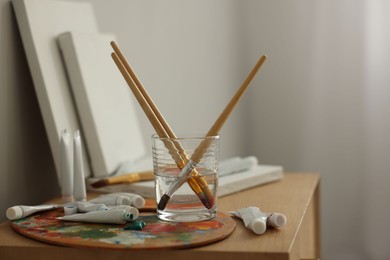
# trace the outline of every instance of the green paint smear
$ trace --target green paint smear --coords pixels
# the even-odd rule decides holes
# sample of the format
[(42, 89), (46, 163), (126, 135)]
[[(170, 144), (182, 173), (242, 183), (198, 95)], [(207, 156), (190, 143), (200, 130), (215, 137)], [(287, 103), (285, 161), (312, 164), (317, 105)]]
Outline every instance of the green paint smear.
[(191, 233), (190, 233), (184, 232), (186, 233), (179, 233), (178, 236), (177, 236), (180, 241), (184, 242), (188, 242), (188, 243), (192, 240), (193, 236)]
[(137, 222), (132, 222), (124, 227), (124, 230), (142, 230), (144, 226), (145, 228), (146, 223), (142, 221), (135, 221)]
[(113, 237), (117, 235), (115, 232), (105, 231), (100, 229), (98, 230), (92, 229), (90, 230), (81, 230), (77, 232), (73, 233), (66, 233), (65, 235), (69, 237), (80, 237), (86, 239), (97, 239), (108, 238)]

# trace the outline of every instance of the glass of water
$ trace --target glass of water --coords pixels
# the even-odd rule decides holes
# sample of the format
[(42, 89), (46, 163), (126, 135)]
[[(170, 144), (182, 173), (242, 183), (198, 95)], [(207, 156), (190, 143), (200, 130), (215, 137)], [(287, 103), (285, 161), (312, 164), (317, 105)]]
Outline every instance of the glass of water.
[[(219, 153), (219, 135), (215, 136), (197, 137), (192, 136), (176, 138), (161, 138), (156, 135), (152, 135), (152, 148), (157, 208), (157, 216), (162, 220), (176, 222), (194, 222), (212, 219), (216, 216), (217, 204), (218, 173)], [(201, 156), (197, 156), (197, 161), (192, 161), (191, 157), (196, 151), (202, 147), (200, 152)]]

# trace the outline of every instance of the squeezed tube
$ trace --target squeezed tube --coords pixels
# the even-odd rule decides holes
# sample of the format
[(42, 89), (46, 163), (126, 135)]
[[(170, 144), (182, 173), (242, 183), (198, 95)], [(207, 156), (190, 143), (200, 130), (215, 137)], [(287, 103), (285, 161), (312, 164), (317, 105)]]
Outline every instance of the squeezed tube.
[(96, 211), (71, 215), (61, 217), (57, 217), (57, 219), (68, 221), (82, 222), (93, 223), (116, 224), (124, 224), (128, 221), (132, 221), (133, 219), (133, 215), (129, 212), (123, 209), (112, 209), (114, 210)]
[(77, 206), (78, 212), (85, 213), (87, 212), (98, 211), (108, 210), (109, 209), (105, 204), (99, 203), (94, 204), (96, 203), (84, 202), (85, 201), (81, 202), (77, 202)]
[(242, 219), (246, 228), (251, 229), (254, 233), (258, 234), (262, 234), (266, 231), (266, 227), (267, 217), (264, 213), (261, 212), (259, 208), (255, 207), (247, 207), (234, 212), (229, 212), (233, 215), (237, 217)]
[(116, 193), (112, 193), (102, 196), (121, 196), (129, 198), (131, 202), (130, 206), (131, 206), (135, 207), (139, 209), (139, 208), (143, 208), (145, 205), (145, 199), (141, 196), (140, 195), (126, 192), (118, 192)]
[(118, 205), (114, 206), (108, 206), (108, 210), (121, 209), (127, 210), (126, 211), (131, 213), (133, 216), (133, 220), (137, 219), (139, 216), (139, 210), (137, 208), (127, 205)]
[(45, 205), (31, 206), (27, 206), (22, 205), (18, 206), (14, 206), (7, 209), (6, 214), (7, 218), (10, 220), (17, 220), (31, 215), (35, 213), (49, 210), (56, 209), (62, 207), (59, 205)]
[(111, 196), (103, 195), (89, 201), (91, 203), (95, 203), (100, 204), (100, 203), (104, 204), (108, 206), (123, 205), (131, 205), (131, 201), (128, 197), (122, 196)]
[(240, 218), (244, 221), (244, 225), (249, 229), (251, 229), (254, 233), (259, 234), (263, 234), (266, 230), (267, 227), (279, 228), (285, 225), (287, 221), (287, 219), (285, 215), (278, 213), (262, 213), (258, 207), (246, 207), (248, 208), (243, 208), (237, 211), (229, 212), (234, 216)]

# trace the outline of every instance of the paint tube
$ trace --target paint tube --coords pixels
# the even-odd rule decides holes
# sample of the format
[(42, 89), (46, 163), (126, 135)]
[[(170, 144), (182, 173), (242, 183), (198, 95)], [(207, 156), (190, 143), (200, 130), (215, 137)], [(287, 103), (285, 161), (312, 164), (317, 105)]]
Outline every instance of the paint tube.
[(74, 199), (77, 201), (86, 201), (86, 189), (84, 173), (84, 169), (82, 153), (82, 146), (80, 134), (79, 130), (78, 130), (74, 132), (73, 143), (74, 141), (74, 174), (73, 193)]
[(108, 210), (118, 209), (122, 209), (126, 210), (126, 211), (131, 213), (133, 216), (133, 220), (137, 219), (139, 216), (139, 210), (137, 208), (127, 205), (117, 205), (115, 206), (108, 206)]
[(248, 208), (243, 208), (237, 211), (229, 212), (234, 216), (240, 218), (244, 221), (244, 225), (249, 229), (251, 229), (254, 233), (259, 234), (263, 234), (266, 230), (267, 227), (271, 227), (278, 228), (286, 224), (287, 220), (284, 214), (276, 213), (265, 213), (261, 212), (259, 208), (255, 207), (246, 207)]
[(98, 211), (94, 211), (90, 212), (77, 214), (66, 216), (61, 217), (57, 217), (57, 219), (62, 220), (68, 221), (83, 222), (92, 223), (115, 224), (123, 224), (127, 222), (128, 221), (132, 221), (133, 217), (131, 213), (123, 209), (114, 209), (112, 210)]
[(131, 205), (132, 201), (128, 198), (124, 196), (111, 196), (103, 195), (89, 201), (91, 203), (101, 204), (100, 203), (107, 205), (107, 206), (122, 205)]
[(15, 220), (23, 218), (38, 212), (56, 209), (62, 207), (59, 205), (45, 205), (31, 206), (27, 206), (21, 205), (19, 206), (14, 206), (7, 209), (6, 214), (6, 215), (9, 220)]
[(278, 213), (263, 213), (267, 215), (267, 227), (279, 228), (283, 226), (287, 223), (287, 219), (285, 215)]
[(267, 216), (258, 209), (260, 208), (254, 207), (246, 207), (248, 208), (243, 208), (237, 211), (231, 212), (230, 213), (236, 217), (241, 218), (243, 221), (246, 228), (251, 229), (254, 233), (259, 234), (263, 234), (266, 230), (266, 228)]
[(145, 204), (145, 199), (141, 196), (137, 194), (130, 193), (124, 192), (118, 192), (116, 193), (112, 193), (102, 196), (123, 196), (128, 198), (131, 200), (131, 204), (130, 205), (135, 207), (138, 208), (143, 208)]
[(254, 156), (250, 156), (245, 158), (236, 157), (220, 162), (218, 170), (219, 177), (240, 172), (246, 171), (258, 165), (258, 161), (256, 157)]
[(73, 194), (73, 162), (72, 145), (69, 132), (65, 128), (61, 133), (60, 145), (61, 147), (61, 187), (62, 199), (64, 203), (66, 203), (74, 201)]
[(78, 212), (84, 213), (94, 211), (101, 211), (110, 209), (104, 204), (100, 203), (97, 204), (88, 202), (77, 202), (77, 206)]

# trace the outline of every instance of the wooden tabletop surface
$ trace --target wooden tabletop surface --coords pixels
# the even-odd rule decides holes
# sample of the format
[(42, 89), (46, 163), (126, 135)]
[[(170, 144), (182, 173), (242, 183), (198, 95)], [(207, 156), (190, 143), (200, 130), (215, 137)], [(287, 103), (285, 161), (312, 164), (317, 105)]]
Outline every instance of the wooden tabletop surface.
[[(235, 219), (237, 225), (232, 235), (220, 242), (196, 248), (176, 250), (106, 250), (75, 248), (55, 246), (36, 241), (21, 235), (12, 230), (8, 221), (0, 223), (0, 259), (22, 259), (26, 257), (30, 259), (69, 259), (73, 257), (80, 259), (116, 259), (130, 257), (134, 259), (146, 257), (151, 257), (159, 259), (203, 259), (225, 259), (295, 259), (291, 255), (297, 243), (297, 239), (302, 239), (300, 233), (308, 211), (318, 211), (318, 204), (311, 210), (313, 198), (318, 201), (318, 186), (320, 178), (318, 174), (300, 173), (289, 173), (284, 176), (283, 180), (253, 188), (220, 198), (218, 202), (218, 210), (224, 212), (235, 210), (249, 206), (257, 206), (264, 212), (277, 212), (285, 214), (288, 221), (286, 225), (279, 230), (275, 229), (268, 229), (263, 235), (257, 235), (245, 228), (241, 220)], [(319, 234), (314, 234), (314, 238), (308, 239), (305, 247), (313, 246), (309, 243), (317, 243), (313, 245), (319, 247)], [(308, 229), (318, 228), (318, 220), (308, 220), (312, 225)], [(303, 245), (297, 245), (302, 249)], [(314, 232), (319, 233), (319, 229)]]

